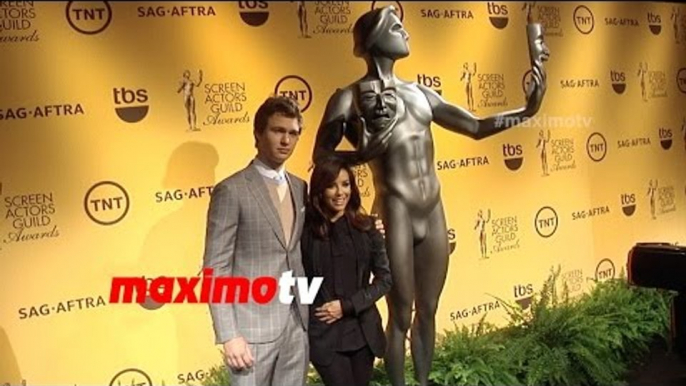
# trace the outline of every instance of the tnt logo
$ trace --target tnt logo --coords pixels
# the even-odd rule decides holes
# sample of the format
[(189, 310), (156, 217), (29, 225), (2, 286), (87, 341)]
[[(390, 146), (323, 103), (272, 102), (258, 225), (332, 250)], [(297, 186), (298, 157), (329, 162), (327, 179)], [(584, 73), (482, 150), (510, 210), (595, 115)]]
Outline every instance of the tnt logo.
[(626, 76), (624, 72), (618, 71), (610, 71), (610, 78), (612, 86), (614, 92), (621, 95), (625, 92), (626, 88)]
[(651, 12), (647, 12), (647, 23), (650, 30), (654, 35), (658, 35), (661, 33), (662, 27), (661, 21), (661, 17), (659, 14), (655, 14)]
[(673, 142), (673, 138), (672, 129), (660, 128), (659, 131), (659, 135), (661, 147), (665, 150), (667, 150), (671, 148)]
[(267, 22), (269, 15), (269, 6), (267, 1), (240, 1), (238, 2), (240, 18), (247, 24), (254, 27), (261, 26)]
[(417, 79), (417, 83), (427, 87), (431, 88), (435, 91), (440, 95), (442, 95), (442, 88), (441, 90), (442, 82), (440, 76), (432, 76), (424, 74), (418, 74)]
[(587, 141), (586, 147), (588, 156), (595, 162), (599, 162), (603, 160), (607, 153), (607, 143), (603, 135), (597, 132), (593, 132), (589, 137)]
[(635, 212), (636, 208), (636, 194), (621, 194), (620, 199), (621, 204), (623, 213), (628, 217), (632, 216)]
[(487, 2), (487, 8), (488, 12), (490, 21), (493, 26), (498, 29), (504, 29), (508, 24), (509, 19), (508, 16), (508, 10), (507, 5), (493, 2)]
[(133, 123), (141, 121), (146, 117), (149, 110), (147, 90), (141, 89), (132, 90), (123, 87), (113, 89), (113, 98), (115, 106), (115, 111), (118, 117), (122, 120), (129, 123)]
[(615, 267), (613, 262), (609, 259), (602, 259), (598, 264), (596, 268), (595, 277), (596, 281), (604, 281), (616, 278), (615, 277)]
[(279, 80), (276, 84), (274, 94), (281, 96), (285, 96), (295, 100), (301, 108), (301, 112), (305, 112), (309, 107), (312, 101), (313, 97), (312, 89), (305, 79), (296, 75), (288, 75)]
[(116, 182), (108, 181), (98, 182), (88, 190), (84, 199), (84, 206), (86, 213), (91, 220), (101, 225), (113, 225), (121, 221), (128, 213), (130, 206), (130, 201), (129, 196), (125, 189)]
[(677, 85), (678, 89), (683, 93), (686, 94), (686, 68), (682, 68), (678, 70), (677, 77), (676, 76)]
[(130, 385), (135, 386), (151, 386), (153, 385), (150, 377), (146, 373), (141, 370), (133, 368), (129, 368), (121, 371), (114, 376), (108, 386)]
[(454, 228), (451, 228), (447, 231), (449, 243), (449, 256), (453, 253), (456, 248), (457, 241), (456, 240), (456, 233)]
[(111, 22), (112, 18), (112, 9), (107, 1), (96, 2), (82, 1), (69, 1), (66, 8), (66, 15), (69, 25), (75, 30), (83, 34), (92, 35), (97, 34), (105, 30)]
[(524, 159), (523, 154), (523, 150), (522, 145), (518, 144), (514, 145), (508, 143), (502, 144), (502, 152), (505, 164), (508, 169), (512, 171), (515, 171), (521, 168)]
[(576, 28), (580, 33), (585, 34), (590, 34), (594, 28), (595, 23), (593, 14), (589, 8), (583, 5), (578, 5), (575, 9), (573, 13), (573, 21)]
[(548, 238), (552, 236), (556, 231), (559, 225), (558, 216), (556, 212), (553, 208), (547, 206), (540, 209), (537, 213), (535, 217), (534, 223), (536, 231), (539, 235), (544, 238)]
[(517, 285), (513, 286), (513, 291), (515, 300), (517, 304), (519, 304), (521, 308), (525, 310), (529, 308), (531, 304), (533, 297), (533, 293), (534, 293), (532, 284), (522, 285)]

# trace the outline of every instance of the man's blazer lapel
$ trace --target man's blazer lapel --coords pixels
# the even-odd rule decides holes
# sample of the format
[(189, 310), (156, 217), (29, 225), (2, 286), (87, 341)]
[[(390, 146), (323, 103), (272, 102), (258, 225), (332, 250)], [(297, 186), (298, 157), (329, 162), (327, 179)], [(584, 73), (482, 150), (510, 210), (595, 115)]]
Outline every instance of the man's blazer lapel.
[(290, 173), (286, 173), (286, 177), (290, 188), (294, 211), (294, 219), (293, 228), (291, 234), (291, 238), (288, 245), (289, 249), (293, 246), (299, 233), (297, 230), (302, 228), (304, 220), (305, 210), (305, 194), (302, 183), (294, 183), (294, 179), (291, 177)]

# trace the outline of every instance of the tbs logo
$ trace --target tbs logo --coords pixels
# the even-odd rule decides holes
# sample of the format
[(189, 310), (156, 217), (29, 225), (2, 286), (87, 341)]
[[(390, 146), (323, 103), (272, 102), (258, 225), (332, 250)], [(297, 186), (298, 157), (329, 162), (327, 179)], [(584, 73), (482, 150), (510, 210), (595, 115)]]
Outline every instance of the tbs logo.
[(266, 23), (269, 17), (268, 2), (264, 1), (238, 1), (239, 13), (242, 20), (247, 24), (254, 27), (260, 26)]
[(508, 16), (508, 6), (504, 4), (501, 4), (493, 2), (488, 2), (487, 7), (490, 21), (493, 26), (498, 29), (504, 29), (508, 24), (509, 19)]
[(449, 243), (449, 256), (453, 253), (456, 248), (457, 243), (456, 239), (455, 228), (451, 228), (447, 231)]
[(671, 148), (673, 140), (672, 141), (673, 136), (672, 131), (671, 129), (660, 128), (659, 131), (659, 135), (661, 147), (665, 150), (667, 150)]
[(442, 88), (441, 90), (442, 82), (440, 76), (432, 76), (424, 74), (418, 74), (417, 79), (417, 83), (427, 87), (431, 88), (435, 91), (440, 95), (442, 95)]
[(661, 20), (661, 16), (658, 14), (653, 14), (652, 12), (648, 12), (647, 16), (647, 20), (650, 31), (655, 35), (659, 35), (661, 33), (662, 27)]
[(149, 111), (147, 90), (143, 89), (132, 90), (124, 87), (113, 88), (113, 98), (115, 106), (115, 111), (118, 117), (125, 122), (132, 123), (138, 122), (144, 119)]
[(525, 310), (529, 308), (531, 304), (533, 297), (533, 284), (521, 285), (518, 284), (513, 287), (513, 291), (515, 300), (520, 307)]
[(518, 144), (514, 145), (507, 143), (502, 145), (502, 153), (504, 158), (504, 162), (507, 168), (512, 171), (515, 171), (521, 168), (524, 159), (523, 154), (523, 150), (522, 145)]
[(635, 212), (636, 208), (636, 194), (621, 194), (620, 199), (621, 204), (623, 213), (628, 217), (632, 216)]
[(618, 71), (610, 71), (610, 78), (613, 90), (618, 94), (623, 94), (626, 89), (626, 76), (624, 72)]

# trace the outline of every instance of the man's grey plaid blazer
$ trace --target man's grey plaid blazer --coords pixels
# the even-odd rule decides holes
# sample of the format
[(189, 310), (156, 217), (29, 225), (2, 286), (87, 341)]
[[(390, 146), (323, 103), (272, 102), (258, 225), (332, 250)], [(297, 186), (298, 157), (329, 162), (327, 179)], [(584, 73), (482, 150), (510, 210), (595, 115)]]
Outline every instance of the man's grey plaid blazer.
[[(251, 280), (262, 276), (281, 277), (282, 272), (293, 271), (293, 277), (305, 277), (301, 259), (300, 240), (305, 216), (306, 182), (287, 172), (294, 209), (294, 225), (290, 241), (286, 240), (278, 213), (269, 195), (265, 181), (251, 162), (247, 167), (218, 183), (213, 190), (208, 211), (204, 264), (204, 268), (214, 268), (214, 277), (225, 276), (247, 277)], [(222, 303), (209, 304), (217, 345), (238, 336), (244, 337), (248, 343), (264, 343), (274, 341), (283, 332), (290, 315), (292, 305), (279, 303), (278, 292), (273, 301), (267, 304), (257, 304), (250, 295), (248, 304)], [(308, 306), (301, 304), (297, 295), (297, 290), (293, 289), (303, 327), (308, 328)]]

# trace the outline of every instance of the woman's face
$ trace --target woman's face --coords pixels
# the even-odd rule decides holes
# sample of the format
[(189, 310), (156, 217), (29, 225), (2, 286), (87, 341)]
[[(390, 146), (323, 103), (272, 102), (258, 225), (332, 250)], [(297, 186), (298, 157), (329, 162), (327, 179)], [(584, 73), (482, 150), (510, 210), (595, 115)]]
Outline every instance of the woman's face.
[(331, 185), (324, 190), (323, 198), (324, 204), (329, 211), (333, 214), (332, 218), (339, 218), (344, 212), (350, 199), (351, 191), (351, 184), (350, 177), (345, 169), (341, 169), (337, 178)]

